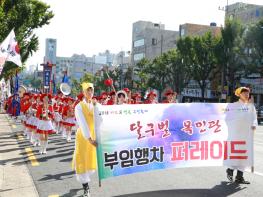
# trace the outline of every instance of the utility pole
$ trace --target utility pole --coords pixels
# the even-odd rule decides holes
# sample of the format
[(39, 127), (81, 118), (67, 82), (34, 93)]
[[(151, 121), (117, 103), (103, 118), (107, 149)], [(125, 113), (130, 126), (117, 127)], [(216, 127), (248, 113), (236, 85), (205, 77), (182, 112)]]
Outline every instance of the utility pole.
[(161, 36), (161, 56), (163, 53), (163, 33)]
[[(219, 98), (219, 102), (222, 102), (223, 100), (223, 96), (222, 98), (224, 90), (224, 85), (225, 69), (225, 65), (221, 65), (224, 67), (221, 69), (221, 98)], [(228, 0), (227, 0), (227, 4), (225, 8), (220, 8), (219, 6), (219, 10), (225, 11), (224, 27), (225, 29), (226, 23), (226, 19), (228, 15)], [(228, 53), (228, 51), (225, 51), (225, 53)], [(227, 96), (226, 94), (226, 98), (227, 100)], [(228, 66), (228, 61), (227, 64)]]

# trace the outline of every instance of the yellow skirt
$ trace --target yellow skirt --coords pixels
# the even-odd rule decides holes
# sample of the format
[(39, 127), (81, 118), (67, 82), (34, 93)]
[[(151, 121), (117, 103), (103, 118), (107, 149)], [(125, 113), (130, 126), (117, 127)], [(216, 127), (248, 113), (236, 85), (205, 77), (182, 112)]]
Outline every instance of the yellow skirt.
[(97, 169), (97, 168), (96, 147), (91, 144), (90, 143), (89, 141), (84, 138), (80, 129), (78, 129), (76, 135), (75, 149), (73, 157), (72, 165), (72, 169), (76, 171), (76, 174), (82, 174), (87, 172), (88, 171)]

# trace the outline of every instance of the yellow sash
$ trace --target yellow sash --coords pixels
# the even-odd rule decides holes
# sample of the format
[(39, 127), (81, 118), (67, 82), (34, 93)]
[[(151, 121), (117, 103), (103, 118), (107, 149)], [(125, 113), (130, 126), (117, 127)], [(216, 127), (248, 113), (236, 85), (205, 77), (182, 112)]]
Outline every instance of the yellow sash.
[[(77, 174), (81, 174), (85, 173), (90, 170), (94, 170), (97, 168), (96, 147), (94, 146), (83, 136), (80, 128), (78, 128), (76, 135), (75, 149), (73, 157), (72, 165), (72, 169), (75, 170)], [(90, 135), (93, 140), (95, 140), (94, 119), (94, 111), (93, 109), (89, 109), (87, 104), (83, 102), (80, 102), (81, 108), (87, 123), (90, 131)]]

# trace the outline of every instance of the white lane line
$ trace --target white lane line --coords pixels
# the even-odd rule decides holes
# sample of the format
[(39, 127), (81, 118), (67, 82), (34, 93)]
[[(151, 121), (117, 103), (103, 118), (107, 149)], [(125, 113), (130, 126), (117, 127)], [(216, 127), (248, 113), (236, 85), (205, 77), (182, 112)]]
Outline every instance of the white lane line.
[(247, 172), (255, 174), (261, 176), (263, 176), (263, 173), (255, 171), (253, 172), (250, 171), (252, 170), (244, 170)]
[(263, 176), (263, 173), (258, 172), (254, 171), (254, 174), (261, 176)]

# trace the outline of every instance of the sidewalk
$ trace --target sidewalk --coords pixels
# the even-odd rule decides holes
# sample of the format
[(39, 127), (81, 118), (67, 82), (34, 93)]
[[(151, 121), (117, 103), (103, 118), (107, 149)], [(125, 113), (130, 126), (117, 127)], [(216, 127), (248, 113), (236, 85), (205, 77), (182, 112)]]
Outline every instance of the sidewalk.
[(12, 120), (8, 120), (8, 115), (4, 114), (0, 114), (0, 197), (15, 197), (19, 196), (30, 197), (37, 197), (39, 196), (31, 176), (25, 162), (25, 158), (20, 147), (18, 143), (18, 134), (22, 132), (12, 131)]

